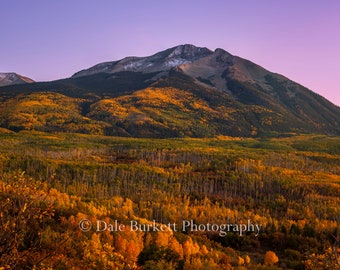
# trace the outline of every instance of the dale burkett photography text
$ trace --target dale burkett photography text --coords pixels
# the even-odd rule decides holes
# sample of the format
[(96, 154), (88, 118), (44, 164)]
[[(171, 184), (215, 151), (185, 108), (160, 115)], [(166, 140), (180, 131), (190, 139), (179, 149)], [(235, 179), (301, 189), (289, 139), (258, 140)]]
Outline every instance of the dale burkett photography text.
[(194, 220), (184, 220), (180, 223), (176, 223), (176, 222), (164, 224), (158, 223), (154, 220), (147, 224), (138, 222), (137, 220), (130, 220), (128, 224), (121, 224), (118, 220), (114, 220), (110, 223), (104, 220), (97, 220), (94, 222), (87, 219), (84, 219), (79, 222), (79, 228), (84, 232), (92, 230), (98, 232), (102, 232), (106, 231), (113, 232), (120, 232), (128, 230), (132, 231), (151, 232), (163, 232), (167, 231), (182, 232), (207, 232), (218, 233), (219, 236), (224, 237), (229, 233), (233, 233), (242, 236), (248, 233), (254, 233), (256, 237), (261, 233), (262, 224), (255, 223), (248, 219), (246, 222), (232, 223), (224, 223), (220, 224), (214, 223), (195, 223)]

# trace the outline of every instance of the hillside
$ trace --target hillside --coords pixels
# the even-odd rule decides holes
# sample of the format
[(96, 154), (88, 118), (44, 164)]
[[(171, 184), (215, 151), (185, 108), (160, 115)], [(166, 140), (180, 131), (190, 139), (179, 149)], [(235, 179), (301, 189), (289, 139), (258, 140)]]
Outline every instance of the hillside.
[(128, 57), (118, 61), (102, 63), (87, 70), (82, 70), (70, 78), (44, 83), (36, 83), (25, 85), (14, 85), (0, 88), (0, 127), (16, 131), (22, 130), (55, 131), (138, 137), (212, 137), (218, 135), (241, 136), (263, 136), (293, 133), (315, 133), (331, 135), (340, 135), (340, 108), (313, 92), (281, 75), (273, 73), (249, 61), (233, 55), (221, 49), (211, 51), (206, 48), (199, 48), (192, 45), (181, 45), (147, 57)]

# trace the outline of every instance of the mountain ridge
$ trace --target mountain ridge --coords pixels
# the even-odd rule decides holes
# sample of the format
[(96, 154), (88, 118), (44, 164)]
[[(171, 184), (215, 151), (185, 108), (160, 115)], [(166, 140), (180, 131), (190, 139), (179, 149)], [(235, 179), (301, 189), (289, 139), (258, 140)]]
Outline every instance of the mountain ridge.
[(206, 48), (200, 48), (190, 44), (184, 44), (186, 45), (181, 45), (156, 53), (150, 56), (142, 57), (131, 56), (115, 61), (100, 63), (88, 69), (82, 70), (72, 75), (72, 77), (76, 77), (92, 75), (96, 73), (114, 73), (124, 71), (129, 71), (149, 73), (155, 72), (166, 71), (170, 70), (170, 69), (183, 63), (188, 63), (213, 52)]
[(13, 130), (31, 129), (50, 132), (61, 131), (137, 137), (208, 137), (220, 135), (241, 136), (262, 136), (295, 133), (316, 133), (332, 135), (340, 135), (340, 108), (336, 106), (321, 96), (279, 74), (274, 73), (248, 60), (233, 55), (222, 49), (211, 50), (187, 44), (167, 49), (146, 57), (127, 57), (116, 61), (100, 63), (90, 68), (75, 73), (72, 77), (56, 81), (23, 85), (14, 85), (0, 88), (0, 96), (4, 102), (0, 109), (0, 126)]

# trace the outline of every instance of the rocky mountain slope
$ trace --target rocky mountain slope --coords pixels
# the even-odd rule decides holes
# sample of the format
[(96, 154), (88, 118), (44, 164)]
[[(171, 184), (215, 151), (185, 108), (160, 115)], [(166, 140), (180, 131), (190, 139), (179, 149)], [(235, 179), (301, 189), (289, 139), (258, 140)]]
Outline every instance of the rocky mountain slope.
[(101, 63), (89, 69), (83, 70), (73, 75), (75, 77), (86, 76), (104, 72), (105, 73), (115, 73), (124, 71), (141, 72), (145, 73), (162, 72), (162, 73), (182, 64), (191, 63), (200, 59), (207, 56), (211, 55), (213, 52), (206, 48), (199, 48), (192, 45), (186, 44), (171, 48), (148, 57), (127, 57), (121, 60), (117, 61)]
[(0, 109), (0, 126), (12, 130), (31, 129), (45, 131), (60, 131), (143, 137), (180, 137), (184, 136), (205, 137), (220, 135), (243, 136), (263, 136), (293, 133), (316, 133), (334, 135), (340, 135), (340, 108), (313, 92), (281, 75), (273, 73), (249, 61), (233, 55), (222, 49), (211, 50), (190, 45), (182, 45), (145, 57), (127, 57), (122, 60), (102, 63), (88, 69), (78, 72), (69, 78), (52, 82), (0, 87), (0, 95), (2, 102)]

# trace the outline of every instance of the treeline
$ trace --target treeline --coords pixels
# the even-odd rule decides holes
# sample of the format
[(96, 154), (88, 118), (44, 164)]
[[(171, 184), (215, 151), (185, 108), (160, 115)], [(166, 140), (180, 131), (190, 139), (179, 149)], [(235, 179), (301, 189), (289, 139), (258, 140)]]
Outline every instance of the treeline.
[[(307, 201), (311, 202), (311, 196), (322, 197), (325, 204), (334, 202), (333, 197), (340, 198), (340, 190), (338, 184), (331, 182), (338, 180), (338, 175), (330, 173), (340, 166), (332, 165), (327, 173), (327, 165), (319, 172), (315, 171), (314, 160), (309, 165), (307, 159), (305, 166), (300, 167), (306, 171), (287, 169), (282, 159), (275, 163), (273, 154), (267, 156), (271, 157), (270, 166), (262, 164), (270, 162), (266, 160), (257, 160), (246, 158), (241, 158), (227, 154), (195, 153), (176, 151), (165, 151), (121, 150), (110, 150), (110, 154), (94, 152), (97, 156), (88, 155), (89, 150), (85, 149), (83, 154), (79, 149), (67, 158), (64, 154), (56, 152), (28, 151), (23, 155), (9, 154), (6, 159), (1, 162), (0, 166), (2, 173), (20, 170), (33, 177), (47, 182), (50, 186), (67, 193), (89, 199), (104, 200), (113, 196), (123, 196), (133, 200), (154, 201), (154, 191), (161, 191), (169, 196), (176, 197), (188, 196), (193, 200), (202, 200), (206, 197), (213, 201), (221, 202), (225, 205), (242, 204), (251, 209), (255, 208), (260, 205), (265, 205), (273, 210), (277, 211), (277, 204), (272, 202), (284, 199), (286, 205), (296, 202), (302, 205)], [(315, 181), (317, 177), (328, 177), (329, 183), (322, 183)], [(328, 217), (336, 220), (340, 212), (335, 212)], [(322, 219), (321, 213), (317, 213), (317, 218)], [(328, 202), (327, 197), (332, 198)]]

